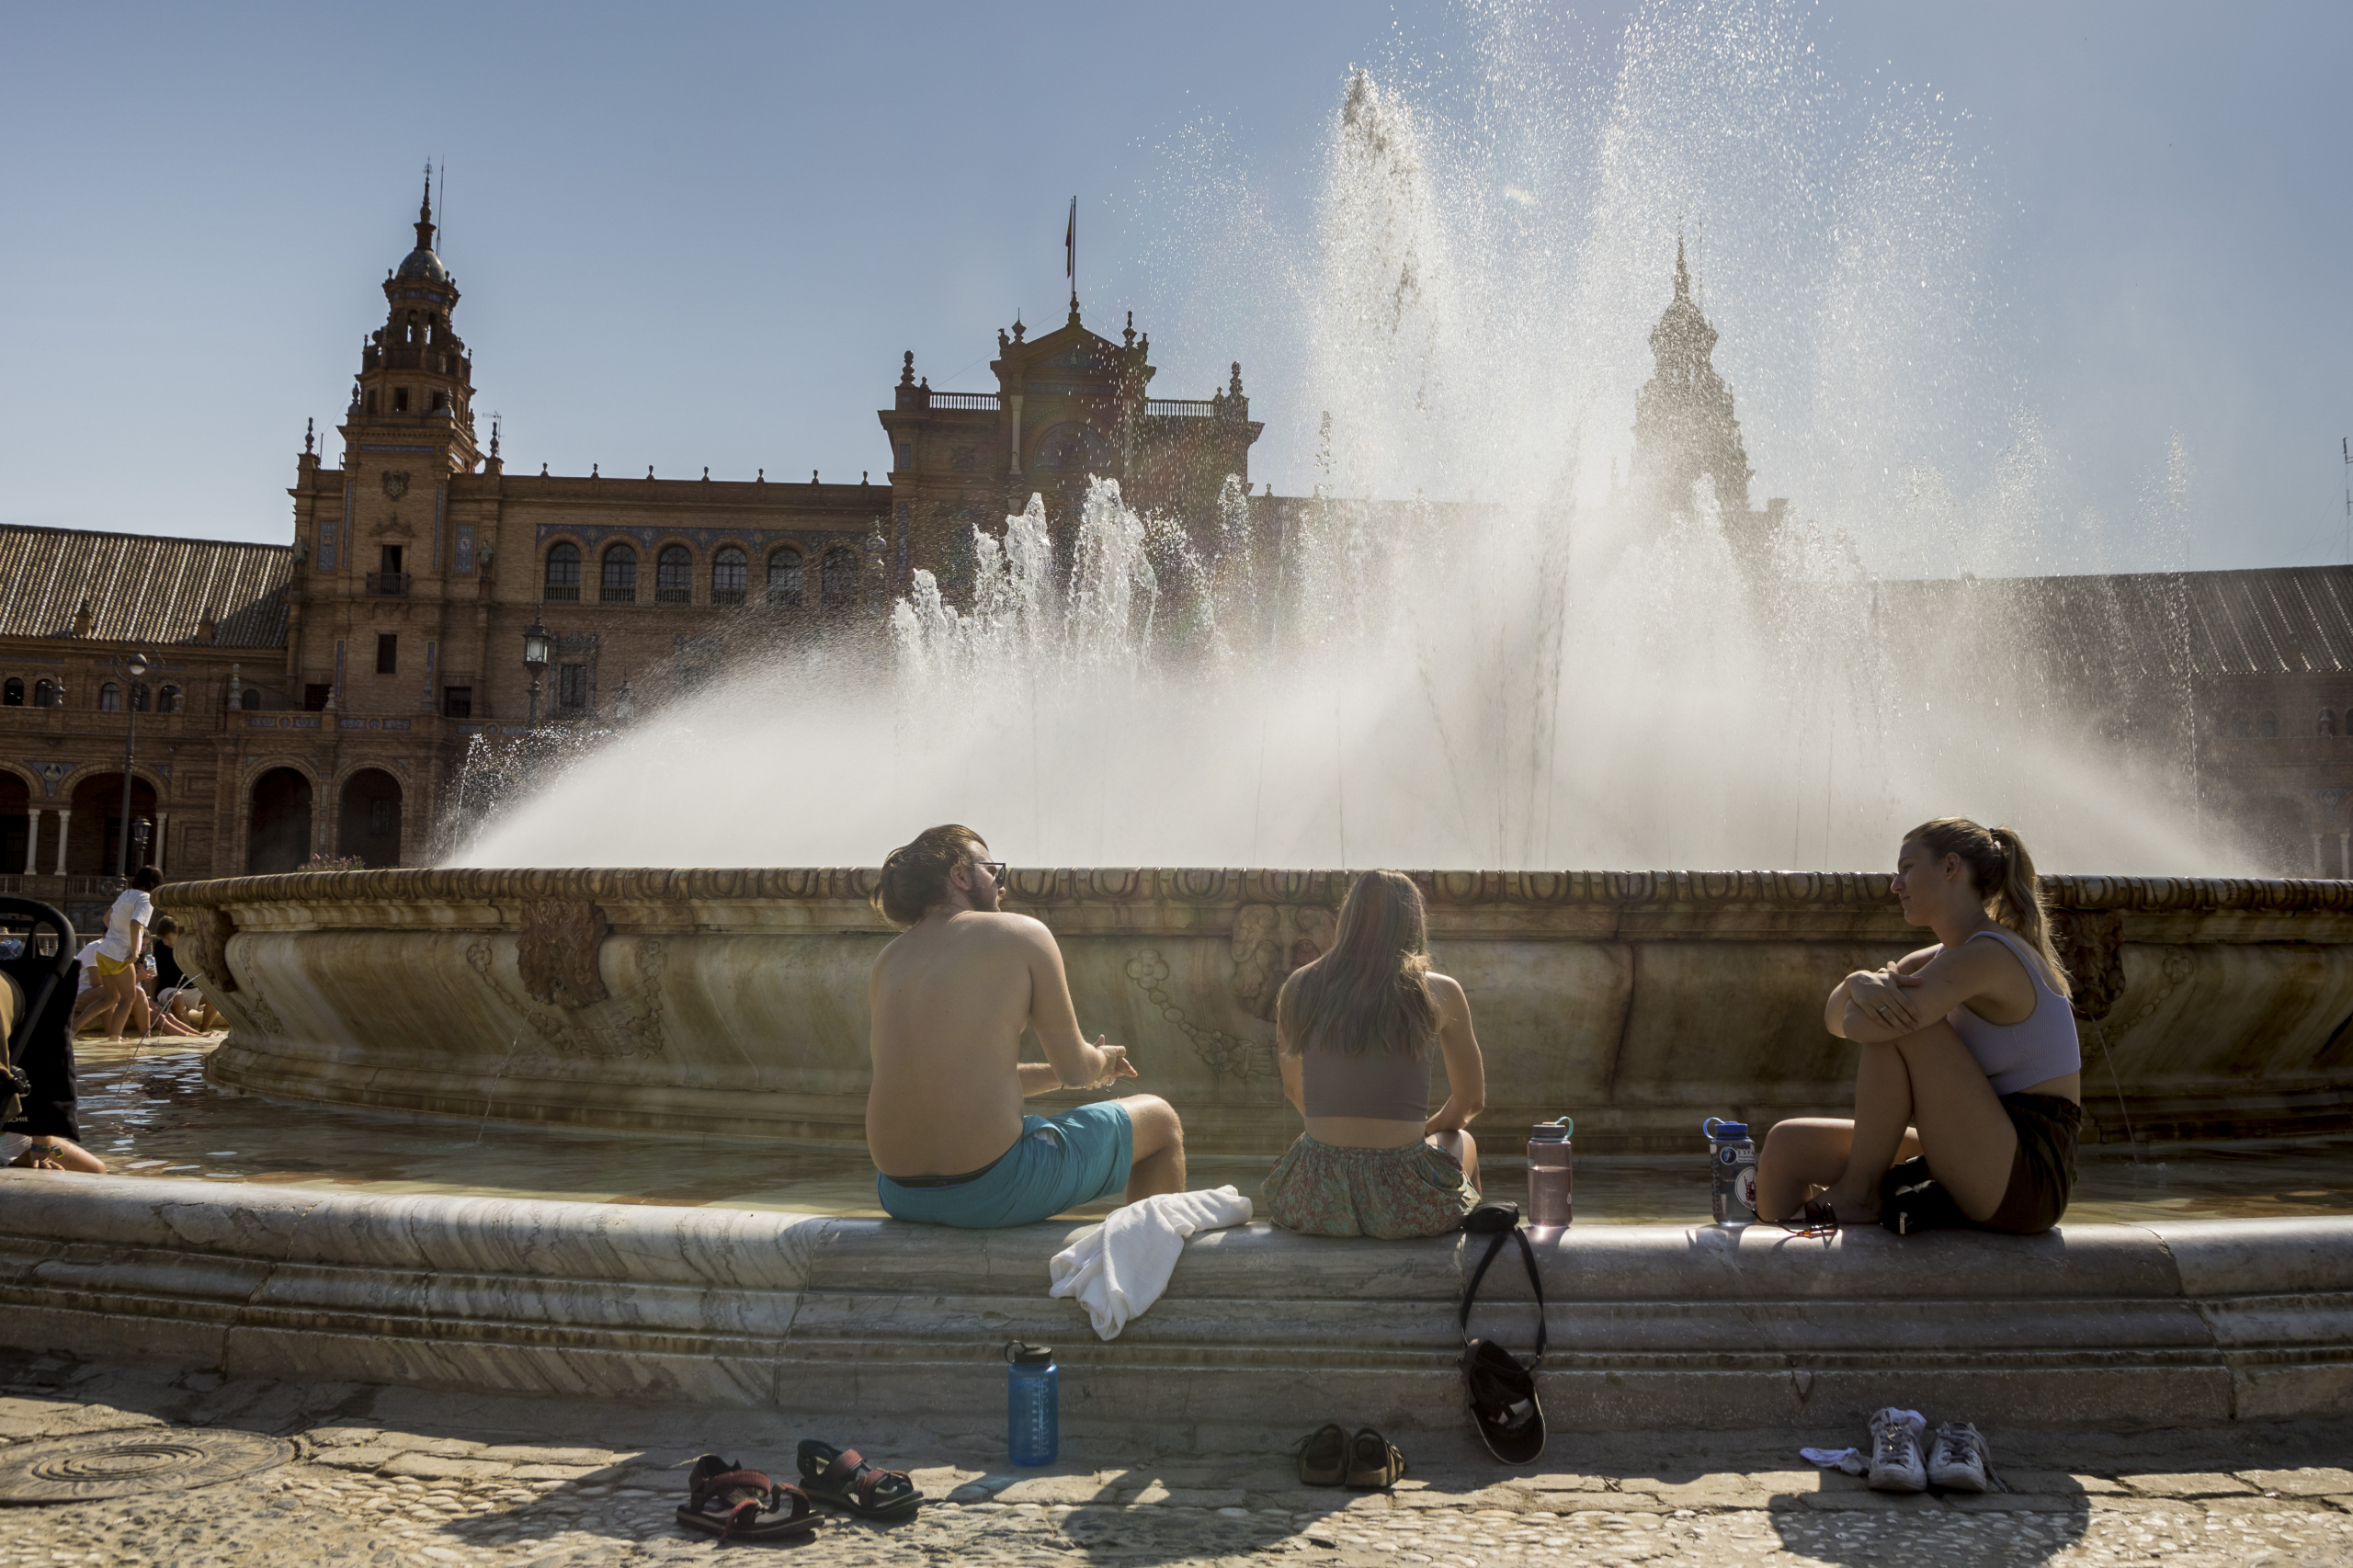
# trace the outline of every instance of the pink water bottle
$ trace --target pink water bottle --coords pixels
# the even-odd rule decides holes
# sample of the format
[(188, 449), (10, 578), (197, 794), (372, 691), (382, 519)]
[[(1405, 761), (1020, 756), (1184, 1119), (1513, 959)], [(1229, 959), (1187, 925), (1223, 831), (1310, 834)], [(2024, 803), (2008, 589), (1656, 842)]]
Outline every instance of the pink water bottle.
[(1560, 1228), (1573, 1223), (1573, 1119), (1565, 1117), (1532, 1127), (1527, 1147), (1528, 1195), (1528, 1222), (1534, 1228)]

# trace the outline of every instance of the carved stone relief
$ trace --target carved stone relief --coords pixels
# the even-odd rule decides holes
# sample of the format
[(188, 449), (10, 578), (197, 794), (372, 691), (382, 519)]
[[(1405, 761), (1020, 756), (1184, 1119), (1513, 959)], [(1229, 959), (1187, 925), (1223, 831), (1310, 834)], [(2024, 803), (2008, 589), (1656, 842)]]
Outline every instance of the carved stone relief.
[[(497, 972), (494, 952), (489, 941), (478, 938), (465, 948), (466, 961), (505, 1006), (522, 1015), (530, 1032), (555, 1052), (603, 1060), (665, 1056), (667, 1043), (662, 1028), (662, 981), (667, 964), (665, 944), (658, 938), (642, 937), (631, 946), (636, 983), (626, 995), (613, 998), (598, 983), (599, 998), (592, 1002), (561, 999), (561, 1006), (535, 1006), (509, 991)], [(543, 1001), (557, 999), (565, 987), (552, 982)]]
[(522, 903), (517, 968), (527, 991), (536, 1000), (576, 1010), (608, 999), (609, 994), (601, 976), (598, 959), (602, 944), (610, 932), (609, 922), (601, 907), (592, 903), (535, 900)]
[(1236, 1002), (1253, 1016), (1272, 1022), (1279, 989), (1290, 972), (1322, 955), (1330, 946), (1337, 920), (1335, 911), (1313, 905), (1245, 903), (1237, 911), (1232, 934), (1232, 950), (1236, 968), (1229, 987)]
[(2056, 910), (2051, 914), (2051, 940), (2071, 981), (2074, 1011), (2081, 1017), (2095, 1021), (2105, 1018), (2124, 989), (2125, 979), (2121, 957), (2121, 915), (2113, 910)]
[(1125, 965), (1126, 972), (1150, 1004), (1160, 1009), (1162, 1017), (1187, 1036), (1198, 1056), (1216, 1072), (1246, 1083), (1258, 1069), (1268, 1047), (1192, 1023), (1165, 987), (1172, 970), (1156, 949), (1144, 949)]

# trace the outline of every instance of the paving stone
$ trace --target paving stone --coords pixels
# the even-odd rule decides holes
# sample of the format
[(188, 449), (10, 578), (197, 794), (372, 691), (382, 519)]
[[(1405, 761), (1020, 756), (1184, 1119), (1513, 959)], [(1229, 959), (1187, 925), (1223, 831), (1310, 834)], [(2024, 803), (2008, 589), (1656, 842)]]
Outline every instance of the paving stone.
[(1945, 1494), (1942, 1500), (1948, 1506), (1964, 1513), (2025, 1513), (2086, 1514), (2089, 1510), (2088, 1499), (2083, 1496), (2015, 1490), (2008, 1494), (1991, 1493), (1983, 1494)]
[(2258, 1490), (2234, 1475), (2219, 1472), (2158, 1473), (2127, 1473), (2118, 1478), (2133, 1491), (2143, 1495), (2171, 1497), (2201, 1497), (2248, 1494)]
[(1998, 1465), (2001, 1478), (2014, 1493), (2086, 1495), (2091, 1494), (2120, 1494), (2130, 1490), (2118, 1483), (2101, 1476), (2040, 1469), (2015, 1469)]
[(1804, 1506), (1817, 1510), (1873, 1512), (1898, 1511), (1928, 1513), (1944, 1511), (1944, 1504), (1930, 1494), (1898, 1494), (1865, 1491), (1827, 1491), (1802, 1496)]
[(396, 1456), (380, 1468), (380, 1473), (389, 1476), (415, 1478), (428, 1481), (485, 1482), (508, 1475), (513, 1466), (473, 1459), (448, 1457), (427, 1451), (413, 1451)]
[(506, 1445), (483, 1448), (470, 1457), (489, 1460), (521, 1465), (547, 1465), (590, 1469), (615, 1466), (623, 1457), (609, 1450), (591, 1448), (562, 1448)]
[[(1091, 1472), (1086, 1475), (1037, 1477), (1017, 1481), (996, 1494), (996, 1500), (1008, 1504), (1030, 1503), (1075, 1505), (1114, 1501), (1111, 1488)], [(1170, 1494), (1165, 1486), (1152, 1501), (1166, 1501)]]
[(2303, 1468), (2291, 1470), (2252, 1470), (2238, 1471), (2238, 1475), (2258, 1490), (2278, 1492), (2286, 1495), (2319, 1496), (2338, 1494), (2353, 1494), (2353, 1471), (2333, 1468)]
[(1583, 1474), (1563, 1473), (1538, 1475), (1521, 1478), (1513, 1483), (1539, 1493), (1572, 1492), (1598, 1492), (1607, 1490), (1609, 1483), (1600, 1477)]

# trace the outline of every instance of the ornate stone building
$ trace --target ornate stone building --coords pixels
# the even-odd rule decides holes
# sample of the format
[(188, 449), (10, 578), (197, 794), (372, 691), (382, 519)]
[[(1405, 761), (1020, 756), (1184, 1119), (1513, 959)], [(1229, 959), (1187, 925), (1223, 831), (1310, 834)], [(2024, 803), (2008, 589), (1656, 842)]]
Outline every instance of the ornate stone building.
[[(909, 356), (881, 420), (892, 466), (857, 483), (673, 477), (508, 473), (494, 427), (481, 445), (472, 355), (453, 323), (461, 290), (438, 253), (428, 194), (409, 251), (383, 279), (384, 322), (364, 343), (333, 460), (308, 434), (294, 472), (291, 542), (270, 547), (35, 528), (0, 530), (0, 879), (86, 905), (116, 866), (127, 731), (140, 729), (131, 818), (145, 824), (169, 875), (199, 876), (287, 869), (318, 854), (392, 865), (421, 860), (437, 807), (476, 736), (524, 733), (536, 720), (608, 721), (695, 688), (745, 652), (806, 636), (876, 644), (881, 612), (921, 566), (954, 588), (970, 574), (970, 530), (1042, 493), (1057, 535), (1071, 526), (1089, 472), (1115, 477), (1144, 509), (1192, 513), (1212, 504), (1228, 474), (1247, 482), (1253, 424), (1236, 364), (1227, 389), (1198, 402), (1151, 398), (1150, 343), (1129, 324), (1117, 344), (1085, 326), (1074, 298), (1065, 324), (1032, 341), (1021, 323), (998, 335), (995, 393), (932, 392)], [(522, 665), (525, 632), (546, 630), (551, 654), (538, 677)], [(133, 652), (156, 664), (143, 682), (122, 672)], [(1276, 517), (1286, 503), (1260, 496), (1253, 506)]]
[[(421, 207), (413, 247), (381, 283), (386, 316), (365, 343), (332, 463), (309, 435), (295, 463), (290, 541), (270, 546), (35, 528), (0, 528), (0, 889), (51, 898), (85, 919), (103, 904), (122, 847), (124, 751), (137, 730), (129, 820), (170, 876), (187, 878), (288, 869), (316, 854), (416, 864), (470, 745), (550, 720), (607, 723), (694, 689), (735, 658), (798, 638), (878, 648), (881, 613), (920, 566), (955, 592), (969, 574), (971, 528), (1042, 494), (1057, 534), (1072, 526), (1088, 473), (1113, 475), (1142, 507), (1201, 522), (1259, 436), (1236, 364), (1225, 389), (1198, 402), (1151, 397), (1150, 340), (1127, 325), (1117, 343), (1085, 327), (1074, 300), (1064, 325), (1031, 342), (1022, 323), (999, 335), (995, 392), (934, 392), (906, 355), (889, 406), (878, 411), (892, 464), (880, 483), (815, 482), (506, 472), (495, 430), (479, 445), (472, 356), (452, 324), (460, 296)], [(2052, 647), (2075, 679), (2136, 694), (2108, 708), (2157, 747), (2191, 746), (2201, 801), (2259, 833), (2277, 872), (2340, 874), (2353, 847), (2353, 567), (2162, 577), (2035, 580), (2012, 590), (2050, 609)], [(1658, 370), (1639, 399), (1631, 484), (1653, 508), (1686, 507), (1694, 483), (1711, 483), (1726, 520), (1777, 524), (1786, 503), (1756, 513), (1732, 394), (1710, 364), (1716, 335), (1693, 302), (1679, 249), (1673, 299), (1652, 338)], [(1248, 500), (1252, 529), (1271, 543), (1299, 525), (1312, 501), (1261, 494)], [(545, 668), (524, 667), (527, 630), (548, 636)], [(2076, 600), (2128, 608), (2103, 619), (2082, 614)], [(2178, 608), (2153, 619), (2143, 599)]]

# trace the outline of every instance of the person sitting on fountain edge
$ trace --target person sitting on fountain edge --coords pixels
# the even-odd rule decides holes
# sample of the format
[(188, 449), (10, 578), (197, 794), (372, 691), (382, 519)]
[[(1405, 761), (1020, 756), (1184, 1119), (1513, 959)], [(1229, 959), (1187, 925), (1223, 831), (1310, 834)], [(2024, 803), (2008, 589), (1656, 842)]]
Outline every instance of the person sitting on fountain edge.
[(1940, 940), (1878, 971), (1852, 972), (1831, 992), (1824, 1012), (1830, 1032), (1859, 1044), (1855, 1119), (1788, 1119), (1771, 1128), (1757, 1162), (1756, 1208), (1760, 1220), (1785, 1221), (1802, 1210), (1809, 1226), (1872, 1221), (1900, 1193), (1907, 1229), (1961, 1224), (2026, 1235), (2049, 1231), (2064, 1212), (2077, 1170), (2081, 1057), (2066, 972), (2054, 953), (2030, 856), (2016, 832), (1949, 817), (1920, 825), (1903, 840), (1892, 888), (1909, 924), (1930, 926)]
[[(1146, 1094), (1086, 1104), (1052, 1117), (1022, 1114), (1023, 1099), (1065, 1087), (1100, 1089), (1138, 1074), (1122, 1047), (1086, 1043), (1078, 1025), (1059, 947), (1042, 922), (1000, 910), (1006, 869), (972, 829), (953, 824), (930, 828), (886, 858), (875, 904), (901, 933), (878, 957), (870, 979), (872, 1082), (867, 1108), (867, 1134), (881, 1208), (899, 1220), (990, 1229), (1037, 1221), (1125, 1188), (1125, 1201), (1184, 1189), (1186, 1172), (1180, 1119), (1165, 1100)], [(1020, 1062), (1019, 1042), (1033, 1028), (1048, 1058), (1042, 1064)]]
[[(1413, 880), (1392, 869), (1359, 874), (1342, 905), (1330, 949), (1290, 974), (1279, 994), (1276, 1019), (1282, 1092), (1302, 1116), (1306, 1129), (1271, 1171), (1263, 1187), (1272, 1221), (1299, 1233), (1392, 1239), (1439, 1235), (1455, 1230), (1480, 1196), (1477, 1146), (1467, 1124), (1484, 1108), (1484, 1070), (1466, 994), (1459, 982), (1429, 970), (1425, 900)], [(1443, 1062), (1449, 1093), (1436, 1111), (1429, 1108), (1433, 1057)]]

